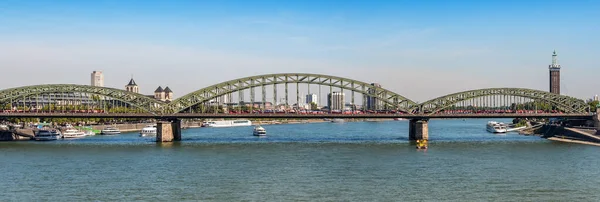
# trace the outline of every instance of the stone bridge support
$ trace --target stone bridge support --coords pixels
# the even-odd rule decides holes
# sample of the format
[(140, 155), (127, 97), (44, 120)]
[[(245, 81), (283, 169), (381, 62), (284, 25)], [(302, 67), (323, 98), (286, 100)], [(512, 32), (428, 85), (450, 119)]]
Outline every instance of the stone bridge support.
[(158, 121), (157, 124), (157, 132), (156, 141), (159, 142), (165, 142), (180, 141), (181, 139), (181, 120), (179, 119), (172, 119), (174, 120), (170, 120), (164, 121), (166, 120)]
[(409, 140), (419, 140), (428, 139), (428, 119), (410, 119), (409, 124)]

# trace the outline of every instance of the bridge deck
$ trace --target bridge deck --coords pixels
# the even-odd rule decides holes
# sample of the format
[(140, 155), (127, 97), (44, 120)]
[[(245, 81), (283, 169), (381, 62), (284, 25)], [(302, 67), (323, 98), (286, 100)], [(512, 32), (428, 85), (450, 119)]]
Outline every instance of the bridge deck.
[(353, 118), (364, 119), (394, 118), (417, 119), (459, 118), (576, 118), (591, 119), (594, 114), (588, 113), (572, 113), (568, 114), (546, 113), (501, 113), (479, 114), (435, 114), (431, 115), (419, 114), (290, 114), (273, 114), (269, 113), (255, 114), (220, 114), (198, 113), (183, 113), (167, 115), (157, 115), (149, 113), (113, 113), (109, 114), (99, 113), (0, 113), (0, 118), (150, 118), (163, 119), (186, 118), (291, 118), (308, 119), (313, 118), (317, 119), (322, 118), (336, 118), (349, 119)]

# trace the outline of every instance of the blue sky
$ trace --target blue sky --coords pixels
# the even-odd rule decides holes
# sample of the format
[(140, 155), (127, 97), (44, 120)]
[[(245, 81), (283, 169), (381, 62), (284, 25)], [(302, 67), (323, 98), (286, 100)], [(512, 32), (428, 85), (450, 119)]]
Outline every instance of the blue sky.
[(0, 2), (0, 66), (3, 72), (18, 75), (0, 80), (0, 88), (5, 88), (44, 83), (89, 83), (89, 73), (94, 70), (104, 70), (106, 86), (122, 89), (132, 73), (144, 93), (150, 94), (158, 85), (169, 85), (178, 96), (219, 82), (252, 75), (281, 72), (305, 72), (335, 75), (370, 82), (379, 82), (386, 88), (418, 101), (464, 90), (493, 87), (520, 87), (548, 90), (548, 66), (553, 48), (559, 52), (559, 61), (563, 66), (563, 93), (580, 98), (587, 98), (600, 93), (596, 79), (600, 72), (600, 62), (596, 58), (600, 53), (600, 1), (567, 1), (563, 0), (501, 1), (337, 1), (216, 1), (45, 1), (5, 0)]

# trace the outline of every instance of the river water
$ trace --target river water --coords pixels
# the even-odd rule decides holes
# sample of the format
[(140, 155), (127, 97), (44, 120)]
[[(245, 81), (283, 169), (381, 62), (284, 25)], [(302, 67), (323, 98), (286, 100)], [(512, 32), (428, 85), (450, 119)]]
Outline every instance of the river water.
[(95, 136), (82, 139), (47, 142), (24, 141), (20, 142), (0, 142), (0, 188), (0, 201), (174, 201), (197, 200), (220, 201), (416, 201), (565, 201), (569, 200), (596, 201), (600, 198), (600, 147), (555, 142), (532, 136), (521, 136), (516, 134), (496, 135), (486, 132), (484, 119), (466, 120), (430, 120), (430, 148), (425, 151), (416, 150), (408, 141), (408, 121), (325, 123), (278, 125), (264, 125), (269, 137), (261, 138), (252, 136), (252, 127), (226, 128), (203, 128), (184, 130), (182, 142), (156, 144), (152, 138), (143, 138), (134, 133), (111, 136)]

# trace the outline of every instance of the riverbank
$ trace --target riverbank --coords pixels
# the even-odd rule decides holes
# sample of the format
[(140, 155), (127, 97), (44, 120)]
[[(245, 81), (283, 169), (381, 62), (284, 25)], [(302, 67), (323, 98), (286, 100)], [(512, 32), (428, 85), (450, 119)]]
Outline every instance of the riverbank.
[(583, 144), (598, 146), (600, 146), (600, 135), (597, 130), (593, 129), (585, 128), (581, 128), (567, 127), (555, 125), (545, 125), (539, 129), (539, 133), (543, 134), (542, 137), (550, 140), (564, 142)]

